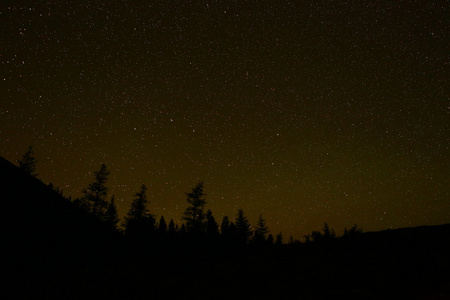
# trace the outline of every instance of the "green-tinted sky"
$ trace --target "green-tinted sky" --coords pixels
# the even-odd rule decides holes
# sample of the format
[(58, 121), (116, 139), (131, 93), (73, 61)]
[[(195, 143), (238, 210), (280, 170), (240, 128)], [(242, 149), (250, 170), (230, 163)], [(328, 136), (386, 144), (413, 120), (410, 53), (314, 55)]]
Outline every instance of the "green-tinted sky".
[(321, 227), (324, 220), (339, 232), (355, 223), (367, 231), (396, 227), (450, 223), (449, 141), (450, 125), (449, 77), (449, 1), (278, 1), (6, 1), (2, 6), (1, 49), (0, 155), (14, 162), (32, 145), (38, 159), (40, 178), (63, 188), (66, 195), (79, 196), (103, 161), (112, 170), (108, 185), (118, 201), (120, 213), (124, 214), (140, 184), (146, 183), (152, 213), (179, 221), (186, 206), (185, 193), (200, 180), (204, 181), (209, 208), (220, 222), (223, 215), (236, 216), (238, 207), (244, 209), (252, 224), (262, 214), (272, 232), (296, 238)]

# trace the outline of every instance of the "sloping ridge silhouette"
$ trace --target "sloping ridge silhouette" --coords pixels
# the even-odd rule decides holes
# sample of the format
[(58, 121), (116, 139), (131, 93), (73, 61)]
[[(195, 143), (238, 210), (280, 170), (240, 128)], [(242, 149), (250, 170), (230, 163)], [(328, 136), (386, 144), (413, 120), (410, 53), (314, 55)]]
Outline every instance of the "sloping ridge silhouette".
[(62, 196), (38, 179), (24, 172), (4, 158), (0, 156), (0, 210), (2, 214), (0, 221), (0, 229), (3, 254), (0, 259), (1, 266), (18, 275), (21, 271), (32, 272), (51, 272), (57, 268), (74, 266), (81, 262), (86, 263), (100, 259), (108, 246), (117, 241), (117, 233), (103, 223)]
[(0, 206), (3, 213), (1, 220), (1, 229), (4, 233), (4, 237), (17, 241), (22, 241), (26, 240), (31, 241), (45, 240), (47, 242), (62, 242), (65, 240), (76, 240), (77, 242), (97, 239), (99, 236), (110, 235), (111, 231), (97, 219), (81, 209), (36, 178), (27, 174), (5, 159), (0, 156)]

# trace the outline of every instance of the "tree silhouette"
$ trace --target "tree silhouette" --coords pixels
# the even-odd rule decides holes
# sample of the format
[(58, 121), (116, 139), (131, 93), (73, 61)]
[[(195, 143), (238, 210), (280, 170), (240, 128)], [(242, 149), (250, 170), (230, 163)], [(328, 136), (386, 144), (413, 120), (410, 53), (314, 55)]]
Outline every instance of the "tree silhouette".
[(226, 235), (229, 228), (230, 224), (228, 216), (224, 216), (221, 223), (220, 230), (222, 235)]
[(131, 205), (130, 209), (125, 217), (125, 234), (130, 236), (144, 238), (148, 238), (155, 230), (156, 219), (151, 215), (147, 209), (147, 204), (148, 202), (146, 194), (147, 188), (143, 183), (139, 192), (135, 193), (135, 197)]
[(267, 238), (267, 242), (270, 246), (271, 245), (274, 243), (274, 239), (272, 234), (269, 234)]
[(283, 243), (283, 237), (281, 232), (276, 235), (276, 239), (275, 244), (278, 245), (282, 245)]
[(262, 244), (262, 243), (266, 242), (266, 235), (268, 234), (269, 230), (265, 223), (265, 221), (262, 217), (262, 215), (260, 215), (257, 224), (255, 228), (254, 238), (254, 242), (258, 244)]
[(206, 214), (206, 233), (207, 237), (212, 238), (216, 238), (220, 235), (218, 227), (219, 227), (213, 215), (212, 214), (211, 210), (208, 210)]
[(159, 234), (164, 235), (166, 235), (167, 231), (167, 225), (163, 216), (161, 216), (159, 223), (158, 230)]
[(248, 243), (253, 233), (252, 228), (247, 218), (244, 214), (244, 210), (240, 209), (239, 208), (237, 217), (235, 221), (237, 233), (240, 241), (242, 243)]
[(228, 216), (224, 216), (221, 223), (221, 235), (222, 237), (226, 243), (231, 244), (239, 243), (239, 239), (236, 226), (233, 222), (230, 222)]
[(36, 165), (37, 161), (34, 155), (34, 150), (33, 152), (32, 146), (29, 146), (27, 152), (22, 156), (21, 160), (18, 160), (19, 168), (20, 169), (24, 171), (26, 173), (35, 177), (37, 177), (39, 173), (36, 173)]
[(48, 186), (49, 187), (56, 192), (61, 196), (63, 196), (65, 198), (63, 195), (63, 189), (59, 187), (55, 186), (54, 185), (51, 181), (50, 183), (49, 181)]
[(187, 196), (187, 201), (189, 205), (185, 210), (183, 220), (186, 220), (187, 231), (191, 232), (198, 233), (202, 231), (202, 227), (205, 216), (203, 210), (206, 203), (204, 196), (206, 195), (203, 191), (203, 186), (204, 188), (203, 182), (199, 182), (193, 189), (192, 187), (192, 192), (186, 194)]
[(148, 202), (146, 194), (147, 189), (144, 183), (143, 185), (142, 183), (140, 191), (134, 194), (135, 198), (132, 203), (131, 206), (130, 210), (128, 212), (126, 218), (125, 216), (125, 221), (132, 220), (143, 220), (149, 213), (149, 212), (146, 207)]
[(323, 236), (321, 232), (319, 231), (314, 231), (309, 235), (309, 239), (313, 241), (314, 242), (319, 242), (323, 240)]
[(336, 238), (336, 235), (334, 229), (330, 229), (327, 223), (325, 222), (324, 221), (323, 232), (323, 233), (319, 231), (313, 231), (311, 234), (303, 236), (305, 237), (305, 242), (309, 243), (310, 241), (315, 242), (329, 242)]
[(173, 220), (173, 219), (171, 219), (168, 226), (168, 232), (169, 236), (174, 237), (177, 231), (174, 221)]
[(118, 216), (117, 209), (115, 203), (115, 201), (114, 194), (111, 198), (111, 199), (106, 210), (105, 219), (106, 223), (108, 224), (115, 229), (117, 228), (117, 225), (120, 220)]
[(330, 229), (327, 223), (325, 222), (324, 221), (323, 234), (323, 239), (327, 241), (334, 239), (336, 236), (334, 229)]
[(356, 224), (348, 230), (347, 228), (344, 229), (344, 233), (342, 237), (346, 238), (350, 237), (354, 237), (362, 233), (363, 233), (363, 229), (359, 228)]
[(292, 245), (295, 243), (294, 239), (291, 234), (289, 237), (289, 244)]
[(311, 241), (311, 236), (309, 235), (304, 235), (305, 241), (305, 243), (310, 243)]
[(82, 190), (83, 195), (79, 202), (81, 206), (85, 208), (99, 218), (99, 219), (104, 220), (108, 203), (106, 199), (108, 193), (108, 189), (106, 185), (109, 173), (105, 164), (102, 164), (99, 171), (94, 172), (95, 181), (89, 184), (87, 188)]

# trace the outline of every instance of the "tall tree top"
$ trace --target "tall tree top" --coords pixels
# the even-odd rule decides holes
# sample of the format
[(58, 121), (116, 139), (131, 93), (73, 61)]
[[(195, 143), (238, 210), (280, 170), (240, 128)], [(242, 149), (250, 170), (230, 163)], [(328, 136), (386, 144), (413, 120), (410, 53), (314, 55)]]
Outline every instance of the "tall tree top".
[(99, 197), (106, 197), (107, 193), (108, 193), (108, 189), (105, 185), (109, 176), (110, 172), (107, 168), (105, 164), (102, 163), (100, 168), (98, 171), (94, 172), (95, 181), (90, 184), (88, 188), (91, 190), (96, 192)]
[(202, 197), (206, 196), (206, 195), (203, 190), (204, 188), (204, 184), (203, 182), (199, 182), (192, 190), (191, 192), (186, 194), (188, 198), (187, 200), (190, 204), (194, 204), (197, 206), (203, 206), (206, 204), (206, 200)]
[(203, 210), (206, 203), (204, 196), (207, 195), (203, 191), (203, 186), (204, 186), (203, 182), (199, 182), (192, 190), (191, 192), (186, 194), (187, 196), (187, 201), (189, 205), (185, 210), (183, 219), (186, 220), (186, 224), (189, 231), (196, 232), (201, 230), (202, 222), (205, 217)]
[(110, 203), (109, 203), (106, 211), (105, 220), (109, 225), (116, 229), (117, 227), (117, 225), (120, 220), (118, 216), (117, 209), (115, 203), (115, 201), (114, 194), (111, 198)]
[(260, 216), (255, 229), (255, 233), (254, 238), (255, 242), (262, 242), (266, 241), (266, 235), (268, 234), (269, 230), (265, 223), (265, 221), (262, 216), (261, 214)]
[(27, 152), (22, 156), (21, 160), (18, 160), (19, 168), (28, 174), (33, 176), (36, 177), (38, 176), (38, 173), (36, 173), (36, 165), (37, 161), (34, 155), (34, 150), (33, 152), (32, 146), (29, 146)]
[(162, 234), (166, 234), (167, 232), (167, 225), (163, 216), (161, 216), (159, 223), (159, 227), (158, 229), (161, 235)]
[(147, 204), (148, 202), (146, 193), (147, 189), (145, 185), (146, 184), (142, 184), (139, 192), (135, 193), (135, 198), (132, 203), (129, 211), (126, 217), (124, 218), (127, 220), (136, 220), (140, 221), (144, 219), (151, 214), (149, 212), (147, 209)]
[(221, 228), (220, 226), (221, 232), (222, 234), (226, 233), (230, 226), (230, 222), (228, 216), (223, 216), (223, 218), (221, 224)]
[(247, 243), (251, 237), (253, 233), (252, 228), (249, 222), (242, 209), (238, 209), (238, 215), (235, 221), (238, 234), (242, 242)]
[(99, 170), (94, 173), (94, 181), (88, 185), (89, 186), (81, 191), (84, 195), (81, 200), (88, 209), (95, 215), (101, 218), (103, 218), (107, 208), (108, 204), (107, 200), (106, 200), (109, 189), (105, 186), (108, 179), (110, 173), (105, 164), (102, 164)]

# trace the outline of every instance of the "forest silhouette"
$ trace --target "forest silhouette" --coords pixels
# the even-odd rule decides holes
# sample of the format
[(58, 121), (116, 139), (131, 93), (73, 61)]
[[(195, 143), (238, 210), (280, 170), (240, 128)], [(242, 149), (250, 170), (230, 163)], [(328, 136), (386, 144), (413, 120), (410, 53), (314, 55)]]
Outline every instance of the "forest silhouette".
[(282, 232), (273, 236), (261, 214), (254, 227), (240, 208), (234, 216), (225, 216), (218, 223), (211, 210), (204, 211), (207, 200), (203, 182), (199, 182), (186, 193), (186, 208), (182, 217), (183, 224), (179, 227), (175, 219), (166, 220), (163, 215), (158, 219), (148, 209), (147, 189), (144, 184), (135, 193), (127, 214), (121, 224), (113, 197), (107, 186), (109, 171), (106, 165), (102, 164), (89, 185), (82, 192), (82, 196), (75, 199), (63, 196), (62, 190), (50, 184), (45, 184), (39, 180), (33, 151), (31, 146), (16, 166), (0, 156), (0, 200), (3, 216), (1, 225), (3, 250), (2, 264), (6, 279), (6, 299), (197, 299), (275, 299), (300, 298), (327, 299), (331, 298), (362, 299), (449, 299), (450, 235), (450, 224), (363, 233), (362, 229), (355, 225), (340, 236), (325, 222), (322, 231), (314, 231), (301, 242), (290, 237), (285, 244)]

